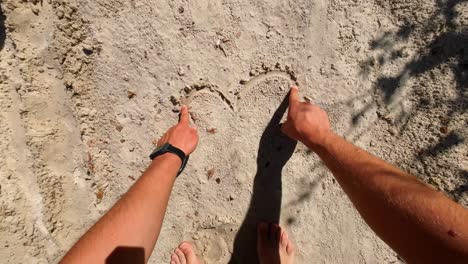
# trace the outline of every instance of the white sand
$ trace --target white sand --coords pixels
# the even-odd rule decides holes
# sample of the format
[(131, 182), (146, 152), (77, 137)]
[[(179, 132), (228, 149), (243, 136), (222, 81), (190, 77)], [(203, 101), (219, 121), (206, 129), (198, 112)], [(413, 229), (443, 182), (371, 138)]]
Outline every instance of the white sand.
[(184, 102), (190, 105), (194, 122), (199, 128), (201, 140), (184, 173), (176, 182), (161, 235), (150, 263), (168, 263), (170, 250), (184, 239), (194, 241), (206, 263), (227, 263), (233, 254), (240, 263), (252, 263), (247, 258), (254, 254), (251, 236), (255, 220), (276, 220), (288, 230), (298, 250), (297, 263), (396, 263), (399, 259), (365, 224), (338, 185), (316, 156), (300, 144), (296, 146), (274, 133), (276, 128), (267, 129), (270, 140), (259, 143), (263, 132), (293, 82), (297, 81), (303, 94), (311, 97), (328, 111), (335, 130), (352, 142), (420, 177), (466, 206), (468, 202), (467, 99), (467, 52), (468, 3), (454, 1), (451, 7), (426, 0), (288, 1), (238, 1), (72, 0), (5, 0), (1, 2), (7, 31), (0, 57), (0, 260), (6, 263), (55, 263), (73, 243), (127, 190), (149, 163), (148, 155), (153, 148), (152, 142), (176, 121), (178, 104)]

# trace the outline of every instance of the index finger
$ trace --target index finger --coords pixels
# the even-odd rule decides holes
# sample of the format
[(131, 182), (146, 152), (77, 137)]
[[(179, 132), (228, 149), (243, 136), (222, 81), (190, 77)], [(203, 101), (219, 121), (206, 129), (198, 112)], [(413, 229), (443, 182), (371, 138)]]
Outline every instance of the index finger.
[(187, 106), (183, 105), (182, 105), (180, 113), (179, 122), (181, 124), (187, 124), (188, 126), (189, 122), (189, 114)]
[(299, 102), (299, 94), (298, 87), (296, 86), (292, 86), (290, 90), (289, 99), (289, 108), (295, 108), (295, 107)]

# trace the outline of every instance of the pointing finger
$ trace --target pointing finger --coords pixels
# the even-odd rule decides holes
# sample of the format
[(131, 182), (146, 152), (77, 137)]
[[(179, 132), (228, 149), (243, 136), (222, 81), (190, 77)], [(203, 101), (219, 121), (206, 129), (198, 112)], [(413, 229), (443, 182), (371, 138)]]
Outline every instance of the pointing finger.
[(281, 125), (280, 130), (282, 133), (288, 135), (289, 129), (289, 124), (287, 121)]
[(184, 124), (188, 124), (189, 122), (189, 114), (187, 106), (183, 105), (182, 105), (180, 113), (179, 122), (180, 123)]
[(290, 108), (293, 107), (299, 103), (299, 94), (298, 87), (296, 86), (292, 86), (290, 90), (289, 99), (289, 106)]

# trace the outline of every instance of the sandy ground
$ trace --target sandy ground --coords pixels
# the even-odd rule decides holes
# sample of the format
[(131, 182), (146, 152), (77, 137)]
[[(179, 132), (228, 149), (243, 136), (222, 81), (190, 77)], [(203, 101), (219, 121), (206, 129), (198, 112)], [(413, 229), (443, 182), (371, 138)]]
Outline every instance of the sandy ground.
[(356, 0), (276, 1), (98, 0), (2, 0), (0, 22), (0, 233), (0, 258), (3, 263), (53, 263), (127, 190), (149, 163), (147, 156), (154, 147), (152, 142), (177, 120), (176, 110), (182, 101), (191, 107), (193, 121), (199, 128), (201, 140), (184, 173), (176, 182), (161, 235), (150, 263), (167, 263), (171, 249), (184, 239), (194, 241), (205, 263), (254, 263), (253, 228), (257, 220), (278, 221), (287, 228), (297, 247), (297, 263), (399, 263), (398, 256), (376, 237), (361, 219), (331, 175), (313, 153), (278, 134), (276, 124), (284, 112), (283, 100), (291, 83), (299, 83), (302, 94), (311, 97), (329, 112), (335, 130), (352, 142), (414, 174), (452, 197), (464, 206), (468, 205), (467, 97), (468, 75), (468, 1), (464, 0)]

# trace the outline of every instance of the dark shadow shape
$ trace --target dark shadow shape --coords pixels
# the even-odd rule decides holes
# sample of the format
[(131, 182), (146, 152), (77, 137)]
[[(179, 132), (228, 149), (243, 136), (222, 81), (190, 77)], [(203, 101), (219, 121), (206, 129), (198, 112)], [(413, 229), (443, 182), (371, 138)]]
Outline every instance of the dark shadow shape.
[(457, 16), (458, 15), (455, 9), (457, 5), (468, 1), (468, 0), (449, 0), (441, 1), (443, 0), (439, 0), (435, 2), (437, 2), (437, 6), (440, 8), (441, 12), (444, 16), (446, 18), (447, 24), (450, 27), (456, 27), (454, 21), (454, 20)]
[(256, 248), (256, 228), (258, 223), (263, 222), (274, 223), (278, 224), (280, 216), (282, 195), (282, 169), (294, 152), (298, 142), (289, 138), (280, 131), (279, 123), (288, 106), (288, 95), (284, 99), (276, 111), (262, 134), (259, 145), (257, 160), (257, 171), (254, 179), (253, 192), (248, 211), (244, 220), (235, 238), (233, 252), (229, 263), (258, 263)]
[(405, 40), (409, 39), (410, 36), (412, 31), (414, 30), (414, 25), (407, 23), (400, 27), (400, 29), (396, 32), (396, 36), (397, 36), (399, 40)]
[[(445, 63), (449, 63), (451, 69), (455, 76), (457, 97), (452, 100), (446, 101), (450, 108), (447, 116), (449, 120), (453, 116), (462, 113), (468, 109), (468, 101), (466, 95), (468, 84), (468, 63), (466, 60), (468, 52), (468, 32), (447, 32), (441, 34), (437, 37), (428, 45), (421, 49), (422, 56), (408, 63), (398, 76), (380, 77), (376, 83), (375, 90), (381, 97), (384, 104), (389, 104), (396, 92), (401, 86), (405, 78), (410, 78), (419, 76), (422, 74), (430, 71)], [(417, 107), (423, 107), (426, 102), (425, 97), (420, 97)], [(421, 87), (416, 87), (416, 89), (424, 89)], [(448, 121), (442, 123), (448, 123)]]
[(392, 98), (396, 91), (399, 87), (402, 76), (397, 77), (399, 78), (388, 77), (384, 78), (379, 78), (377, 81), (377, 86), (382, 93), (382, 97), (383, 101), (386, 105), (390, 103)]
[(286, 208), (299, 205), (306, 202), (312, 198), (312, 195), (314, 191), (319, 185), (320, 181), (327, 175), (323, 173), (311, 182), (309, 184), (309, 188), (307, 191), (300, 193), (298, 197), (296, 199), (289, 202), (284, 206)]
[[(436, 3), (439, 9), (424, 22), (420, 24), (424, 26), (421, 26), (408, 20), (394, 33), (387, 31), (370, 43), (371, 50), (383, 50), (389, 53), (388, 58), (382, 57), (376, 59), (372, 58), (360, 63), (361, 71), (361, 76), (367, 77), (375, 63), (383, 64), (389, 61), (393, 61), (403, 57), (404, 50), (399, 50), (394, 48), (395, 44), (409, 39), (412, 33), (419, 29), (419, 34), (425, 35), (432, 35), (444, 24), (446, 31), (439, 33), (437, 37), (431, 42), (421, 47), (419, 51), (421, 55), (407, 64), (398, 76), (388, 76), (377, 79), (374, 91), (381, 99), (386, 106), (392, 101), (392, 97), (401, 86), (405, 79), (415, 77), (432, 70), (443, 64), (447, 63), (455, 76), (457, 92), (457, 99), (449, 102), (451, 109), (448, 115), (449, 118), (464, 111), (468, 110), (468, 106), (466, 94), (468, 86), (468, 33), (465, 28), (462, 31), (458, 30), (455, 20), (460, 14), (456, 12), (456, 6), (468, 0), (438, 0)], [(443, 22), (438, 19), (439, 15), (443, 17)]]
[[(413, 92), (418, 99), (415, 105), (416, 111), (431, 111), (435, 103), (444, 103), (447, 107), (446, 113), (440, 117), (441, 126), (448, 126), (453, 119), (457, 116), (464, 113), (468, 110), (468, 31), (461, 31), (457, 30), (453, 20), (458, 15), (455, 11), (455, 6), (460, 3), (466, 1), (455, 1), (451, 0), (444, 3), (440, 11), (433, 16), (434, 18), (439, 14), (443, 14), (445, 18), (445, 23), (448, 31), (440, 33), (430, 42), (423, 46), (420, 50), (420, 56), (406, 64), (400, 74), (396, 76), (390, 76), (378, 79), (375, 92), (380, 90), (381, 100), (386, 104), (392, 101), (392, 97), (404, 81), (404, 78), (413, 78), (429, 72), (445, 64), (454, 75), (456, 96), (453, 98), (448, 98), (441, 101), (433, 99), (431, 94), (426, 91), (426, 87), (422, 85), (417, 85), (413, 87)], [(452, 132), (443, 137), (435, 144), (419, 152), (416, 158), (421, 161), (429, 157), (437, 157), (454, 147), (465, 142), (465, 137), (464, 139), (460, 133)], [(457, 201), (463, 198), (468, 189), (468, 176), (466, 171), (462, 170), (453, 175), (461, 182), (452, 190), (444, 190)], [(403, 118), (397, 118), (396, 123), (401, 125), (401, 131), (404, 131), (407, 125), (413, 117), (415, 113), (411, 113)], [(432, 33), (429, 20), (427, 27), (422, 30), (427, 33)], [(440, 89), (445, 89), (441, 85)]]
[(2, 6), (2, 1), (0, 1), (0, 49), (1, 51), (4, 47), (5, 42), (6, 38), (6, 28), (5, 24), (6, 16), (5, 17), (1, 4)]
[(447, 137), (441, 138), (439, 142), (433, 146), (425, 150), (421, 151), (418, 157), (420, 159), (423, 157), (429, 156), (433, 156), (433, 157), (437, 156), (442, 153), (447, 151), (453, 147), (454, 147), (464, 142), (464, 138), (457, 133), (453, 131), (446, 136)]
[(462, 182), (460, 185), (453, 189), (448, 191), (449, 195), (450, 194), (458, 203), (467, 191), (468, 193), (468, 171), (464, 170), (460, 172)]
[(126, 247), (120, 246), (116, 248), (115, 248), (113, 252), (107, 257), (105, 263), (108, 264), (144, 264), (145, 262), (145, 253), (144, 248), (140, 247)]
[(395, 37), (393, 33), (389, 31), (385, 32), (384, 32), (382, 36), (376, 39), (371, 41), (370, 46), (371, 50), (387, 50), (392, 48), (396, 42)]
[(351, 123), (352, 121), (352, 126), (355, 127), (359, 122), (362, 117), (372, 108), (373, 104), (371, 102), (370, 104), (366, 104), (359, 112), (355, 113), (353, 113)]
[(409, 23), (406, 23), (402, 26), (401, 26), (397, 32), (393, 32), (389, 31), (384, 32), (382, 36), (370, 42), (370, 46), (371, 50), (382, 50), (389, 51), (394, 47), (397, 42), (404, 40), (408, 40), (411, 34), (411, 33), (414, 29), (414, 25), (413, 25)]

